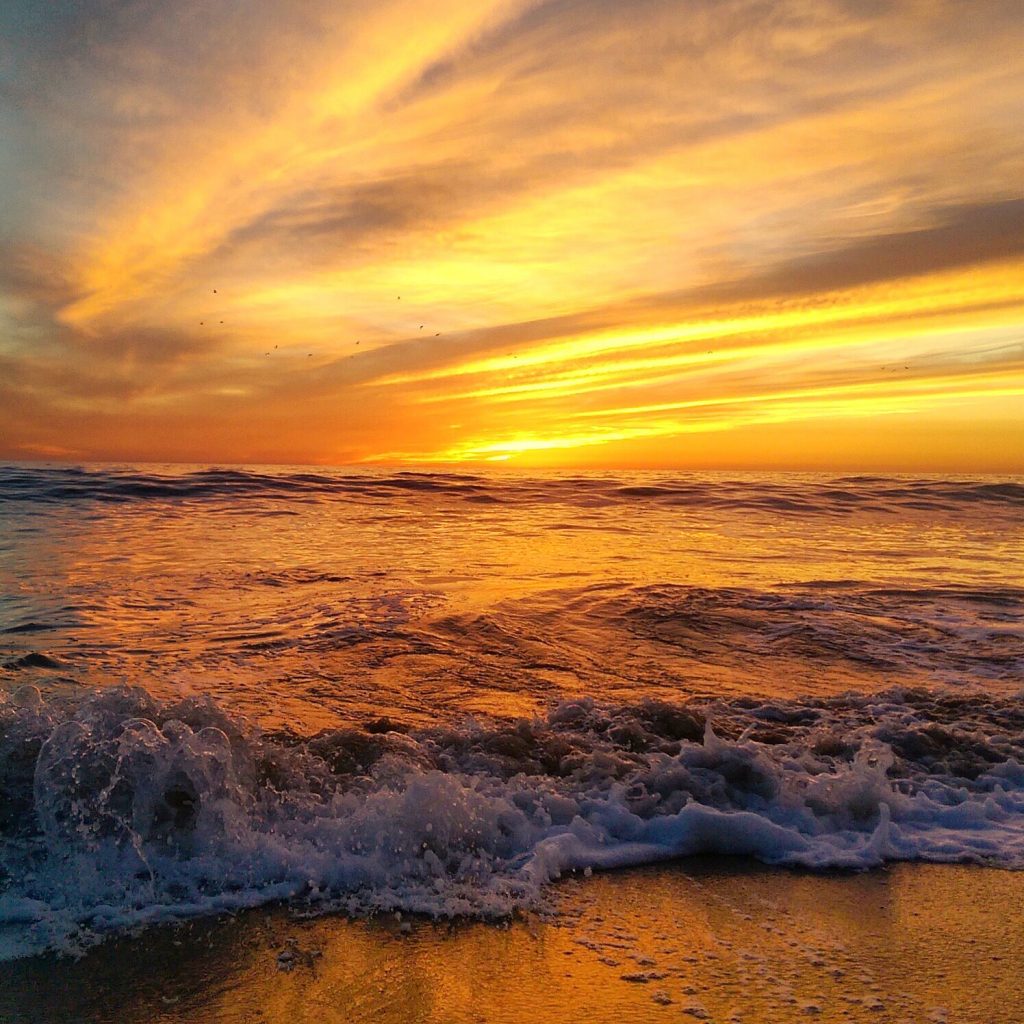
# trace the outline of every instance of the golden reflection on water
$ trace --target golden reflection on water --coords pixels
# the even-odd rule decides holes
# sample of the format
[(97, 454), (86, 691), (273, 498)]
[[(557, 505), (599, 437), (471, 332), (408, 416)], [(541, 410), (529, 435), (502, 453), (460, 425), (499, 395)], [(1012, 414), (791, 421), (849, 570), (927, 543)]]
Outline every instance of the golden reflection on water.
[[(500, 483), (486, 501), (430, 492), (377, 494), (370, 491), (324, 498), (170, 500), (84, 505), (7, 516), (10, 541), (0, 556), (8, 620), (33, 627), (3, 636), (5, 656), (41, 650), (61, 663), (57, 671), (7, 675), (6, 689), (24, 682), (136, 683), (161, 696), (209, 694), (270, 726), (311, 730), (384, 713), (417, 723), (469, 713), (526, 716), (559, 696), (590, 695), (624, 702), (647, 692), (672, 699), (691, 694), (794, 694), (972, 680), (977, 632), (1020, 628), (1009, 612), (1003, 624), (955, 591), (1017, 586), (1024, 570), (1024, 528), (1006, 512), (955, 515), (918, 508), (845, 512), (841, 504), (807, 512), (800, 507), (802, 478), (762, 478), (791, 488), (793, 510), (668, 504), (657, 493), (671, 478), (651, 473), (622, 479), (596, 474), (574, 481), (571, 501), (546, 497), (544, 477), (530, 499), (502, 500)], [(693, 475), (690, 482), (718, 487), (715, 477)], [(1003, 685), (989, 665), (985, 686)]]
[[(628, 872), (565, 883), (557, 896), (562, 914), (552, 922), (531, 918), (505, 926), (395, 921), (390, 914), (366, 923), (326, 917), (304, 923), (261, 910), (232, 920), (150, 932), (138, 940), (118, 940), (52, 972), (46, 960), (15, 962), (0, 987), (0, 1013), (7, 1022), (87, 1019), (99, 1022), (230, 1022), (240, 1024), (359, 1024), (473, 1024), (491, 1022), (563, 1024), (693, 1020), (789, 1022), (816, 1019), (889, 1024), (942, 1019), (970, 1024), (1009, 1021), (1021, 998), (1022, 954), (1014, 923), (1004, 911), (1021, 900), (1020, 874), (968, 867), (905, 865), (866, 874), (809, 874), (698, 860), (679, 866)], [(293, 968), (280, 970), (282, 953)]]

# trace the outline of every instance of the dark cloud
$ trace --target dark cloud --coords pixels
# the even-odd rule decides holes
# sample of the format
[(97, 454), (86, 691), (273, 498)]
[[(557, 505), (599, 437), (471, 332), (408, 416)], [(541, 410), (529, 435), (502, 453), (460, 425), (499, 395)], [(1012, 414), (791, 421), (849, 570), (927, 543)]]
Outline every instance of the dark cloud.
[(933, 211), (930, 216), (937, 224), (915, 230), (875, 235), (838, 249), (787, 263), (737, 289), (738, 293), (780, 295), (839, 289), (891, 279), (896, 280), (913, 276), (1024, 256), (1024, 199), (1009, 199), (1000, 201), (955, 205)]
[(933, 225), (913, 230), (875, 234), (796, 259), (784, 260), (767, 270), (760, 270), (704, 286), (646, 295), (618, 307), (619, 315), (629, 320), (648, 314), (699, 309), (715, 305), (742, 302), (761, 302), (841, 290), (889, 281), (897, 282), (916, 276), (1024, 257), (1024, 199), (1008, 199), (989, 202), (957, 204), (930, 210), (922, 219), (931, 220)]
[(251, 251), (276, 250), (286, 257), (291, 253), (301, 262), (343, 262), (349, 255), (355, 256), (364, 244), (376, 238), (406, 231), (435, 230), (466, 212), (467, 206), (479, 200), (471, 191), (475, 170), (467, 166), (439, 165), (349, 186), (334, 186), (299, 192), (255, 219), (233, 230), (207, 258), (210, 264)]

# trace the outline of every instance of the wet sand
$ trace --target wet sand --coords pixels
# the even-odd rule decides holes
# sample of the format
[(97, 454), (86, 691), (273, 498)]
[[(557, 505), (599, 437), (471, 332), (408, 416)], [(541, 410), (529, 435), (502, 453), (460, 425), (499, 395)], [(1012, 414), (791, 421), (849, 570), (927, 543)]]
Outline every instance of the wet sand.
[(520, 1022), (620, 1024), (625, 1021), (791, 1022), (796, 1021), (1015, 1024), (1024, 1021), (1024, 873), (959, 866), (903, 865), (862, 874), (815, 874), (764, 868), (749, 862), (694, 859), (671, 865), (564, 881), (555, 894), (558, 915), (518, 919), (505, 925), (397, 920), (391, 915), (360, 922), (334, 916), (302, 921), (281, 910), (161, 929), (102, 945), (77, 961), (45, 957), (5, 964), (0, 981), (0, 1020), (7, 1022), (245, 1022), (251, 1024), (362, 1022)]

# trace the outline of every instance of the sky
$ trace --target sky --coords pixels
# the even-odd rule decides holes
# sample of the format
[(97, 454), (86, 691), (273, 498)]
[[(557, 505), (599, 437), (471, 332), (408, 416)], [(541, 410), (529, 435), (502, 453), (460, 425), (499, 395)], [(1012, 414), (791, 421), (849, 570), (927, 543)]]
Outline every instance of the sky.
[(487, 464), (546, 467), (1024, 472), (1024, 24), (1019, 0), (414, 0), (49, 0), (4, 0), (0, 15), (0, 458), (17, 459), (342, 464)]

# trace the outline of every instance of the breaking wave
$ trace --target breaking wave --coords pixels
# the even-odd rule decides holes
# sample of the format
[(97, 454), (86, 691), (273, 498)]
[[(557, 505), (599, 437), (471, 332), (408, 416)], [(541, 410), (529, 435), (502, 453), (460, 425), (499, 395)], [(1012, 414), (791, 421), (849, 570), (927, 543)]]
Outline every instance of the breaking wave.
[(163, 703), (140, 689), (115, 688), (56, 698), (25, 686), (0, 705), (0, 959), (51, 949), (74, 953), (107, 936), (155, 923), (286, 900), (308, 912), (399, 910), (441, 916), (496, 917), (543, 904), (545, 886), (566, 872), (609, 869), (702, 853), (750, 855), (768, 864), (813, 868), (867, 869), (890, 860), (961, 861), (1024, 868), (1024, 699), (952, 695), (908, 689), (801, 700), (716, 700), (674, 705), (650, 701), (614, 708), (585, 699), (559, 704), (545, 718), (508, 723), (481, 721), (415, 730), (385, 718), (308, 737), (259, 731), (205, 698)]

